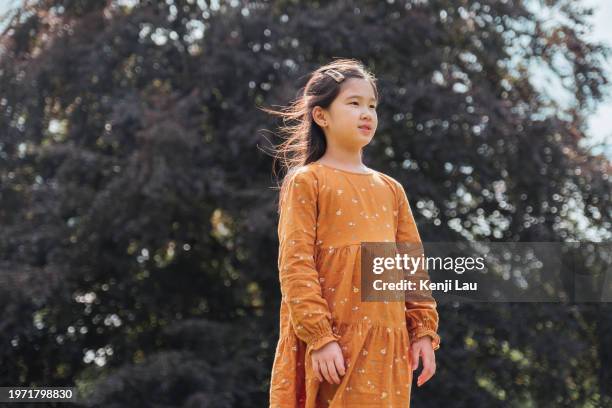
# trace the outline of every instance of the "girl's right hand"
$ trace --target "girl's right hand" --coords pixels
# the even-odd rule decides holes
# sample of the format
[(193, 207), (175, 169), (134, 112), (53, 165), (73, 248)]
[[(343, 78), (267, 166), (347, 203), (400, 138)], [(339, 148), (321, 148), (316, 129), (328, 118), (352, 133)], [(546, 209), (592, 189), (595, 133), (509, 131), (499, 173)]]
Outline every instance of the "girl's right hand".
[(323, 377), (331, 384), (332, 382), (338, 384), (341, 382), (340, 377), (345, 374), (344, 358), (338, 342), (334, 341), (328, 343), (320, 349), (312, 352), (312, 359), (313, 369), (320, 382), (323, 382)]

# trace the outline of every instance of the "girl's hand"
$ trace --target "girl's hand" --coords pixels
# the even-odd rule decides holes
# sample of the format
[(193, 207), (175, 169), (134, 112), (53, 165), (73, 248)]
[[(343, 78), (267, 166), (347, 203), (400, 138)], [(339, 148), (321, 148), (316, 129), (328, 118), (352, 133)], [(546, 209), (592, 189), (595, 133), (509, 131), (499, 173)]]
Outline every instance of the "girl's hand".
[(417, 369), (419, 364), (419, 357), (422, 357), (423, 363), (423, 369), (418, 378), (417, 384), (419, 387), (430, 379), (435, 373), (436, 369), (435, 354), (431, 342), (432, 340), (430, 336), (424, 336), (413, 343), (410, 350), (411, 354), (412, 368), (413, 371)]
[(323, 382), (323, 377), (331, 384), (332, 382), (338, 384), (341, 382), (339, 377), (345, 374), (344, 358), (340, 347), (336, 340), (328, 343), (320, 349), (312, 352), (312, 359), (313, 369), (320, 382)]

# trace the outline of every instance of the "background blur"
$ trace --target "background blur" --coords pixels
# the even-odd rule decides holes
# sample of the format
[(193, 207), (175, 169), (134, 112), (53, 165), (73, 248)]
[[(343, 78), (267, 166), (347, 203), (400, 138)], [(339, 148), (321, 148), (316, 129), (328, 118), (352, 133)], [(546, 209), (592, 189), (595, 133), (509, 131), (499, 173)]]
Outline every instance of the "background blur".
[[(603, 1), (437, 0), (337, 1), (51, 0), (4, 3), (0, 57), (0, 386), (77, 386), (87, 407), (267, 407), (268, 381), (277, 339), (280, 296), (277, 267), (276, 192), (266, 148), (280, 140), (271, 132), (279, 124), (256, 107), (286, 105), (306, 82), (306, 73), (338, 56), (360, 59), (377, 75), (381, 97), (378, 132), (365, 153), (365, 163), (396, 178), (405, 186), (424, 241), (612, 241), (609, 50), (600, 33), (612, 27), (584, 6), (610, 5)], [(447, 304), (439, 308), (441, 344), (435, 377), (412, 395), (417, 407), (612, 407), (612, 304), (604, 303)]]

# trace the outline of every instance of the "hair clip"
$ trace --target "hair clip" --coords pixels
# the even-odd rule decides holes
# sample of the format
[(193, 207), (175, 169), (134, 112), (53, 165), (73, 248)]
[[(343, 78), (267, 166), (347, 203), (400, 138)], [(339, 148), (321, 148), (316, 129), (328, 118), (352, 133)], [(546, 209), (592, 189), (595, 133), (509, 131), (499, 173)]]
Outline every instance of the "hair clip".
[(334, 69), (328, 69), (324, 71), (324, 73), (332, 77), (335, 81), (339, 83), (343, 80), (345, 79), (344, 75), (338, 71)]

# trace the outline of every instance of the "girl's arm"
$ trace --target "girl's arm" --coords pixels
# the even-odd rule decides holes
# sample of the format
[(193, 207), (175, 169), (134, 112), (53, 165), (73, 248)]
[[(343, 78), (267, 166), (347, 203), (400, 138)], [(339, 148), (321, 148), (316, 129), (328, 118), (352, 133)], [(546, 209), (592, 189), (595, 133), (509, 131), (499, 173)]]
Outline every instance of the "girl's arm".
[[(436, 308), (437, 304), (432, 296), (427, 296), (427, 300), (420, 301), (412, 300), (407, 300), (405, 303), (407, 325), (412, 343), (422, 337), (427, 336), (431, 336), (433, 350), (437, 350), (440, 346), (440, 338), (437, 333), (439, 318)], [(408, 255), (413, 256), (418, 256), (422, 255), (422, 242), (403, 186), (399, 183), (397, 183), (399, 189), (398, 194), (399, 198), (398, 207), (398, 227), (396, 237), (396, 243), (408, 243), (408, 247), (413, 248)], [(428, 279), (428, 275), (426, 269), (422, 268), (414, 275), (421, 279)]]
[(319, 349), (329, 342), (341, 339), (338, 335), (334, 334), (331, 327), (331, 315), (327, 302), (323, 297), (319, 280), (319, 274), (315, 267), (314, 253), (316, 234), (318, 185), (314, 174), (309, 172), (298, 172), (289, 179), (281, 201), (280, 215), (278, 227), (279, 245), (279, 256), (278, 261), (280, 284), (283, 297), (289, 308), (291, 322), (297, 336), (306, 343), (308, 352)]

